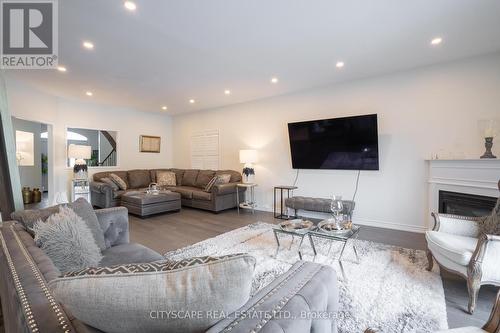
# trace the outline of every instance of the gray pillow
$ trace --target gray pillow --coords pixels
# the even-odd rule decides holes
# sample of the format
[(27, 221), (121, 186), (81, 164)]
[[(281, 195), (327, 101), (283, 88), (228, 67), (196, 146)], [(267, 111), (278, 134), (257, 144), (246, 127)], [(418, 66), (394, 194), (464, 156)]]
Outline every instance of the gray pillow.
[(479, 224), (478, 224), (480, 232), (485, 234), (496, 235), (500, 235), (500, 197), (497, 201), (496, 205), (490, 215), (479, 221)]
[(109, 176), (110, 179), (122, 190), (127, 190), (127, 185), (125, 181), (117, 175), (113, 173), (112, 172)]
[(104, 177), (105, 178), (101, 178), (100, 181), (111, 186), (114, 191), (115, 189), (115, 191), (120, 189), (118, 185), (115, 184), (115, 182), (113, 182), (110, 178)]
[[(104, 234), (96, 215), (91, 205), (83, 198), (79, 198), (75, 202), (67, 204), (67, 206), (83, 219), (89, 228), (91, 230), (97, 244), (101, 250), (105, 250), (107, 248), (105, 243)], [(21, 222), (30, 234), (34, 235), (32, 228), (34, 223), (40, 220), (45, 221), (53, 214), (59, 212), (60, 205), (55, 206), (37, 210), (29, 210), (17, 211), (10, 215), (12, 219)]]
[(33, 229), (35, 235), (34, 240), (37, 246), (41, 248), (47, 255), (58, 269), (63, 273), (80, 269), (91, 266), (97, 266), (102, 258), (101, 252), (95, 241), (91, 231), (83, 220), (70, 208), (61, 206), (58, 213), (51, 215), (45, 222), (39, 221), (34, 224)]
[[(77, 318), (86, 324), (106, 332), (204, 332), (221, 318), (206, 315), (215, 311), (229, 314), (243, 306), (249, 299), (255, 262), (255, 258), (245, 254), (238, 254), (221, 257), (203, 257), (186, 259), (176, 262), (172, 261), (93, 268), (71, 273), (67, 276), (49, 281), (49, 287), (56, 298)], [(200, 311), (201, 315), (186, 319), (186, 311), (192, 313)], [(183, 318), (161, 317), (165, 313), (177, 314)]]

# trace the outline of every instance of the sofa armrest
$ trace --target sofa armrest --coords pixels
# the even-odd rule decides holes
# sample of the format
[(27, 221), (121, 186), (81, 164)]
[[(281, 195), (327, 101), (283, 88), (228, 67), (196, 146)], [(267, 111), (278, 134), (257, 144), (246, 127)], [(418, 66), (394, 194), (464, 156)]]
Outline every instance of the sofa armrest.
[(90, 187), (91, 191), (105, 194), (109, 193), (111, 196), (113, 192), (113, 188), (108, 184), (102, 182), (92, 181), (90, 183)]
[[(214, 185), (212, 189), (212, 192), (216, 195), (224, 195), (229, 194), (236, 193), (236, 186), (240, 183), (235, 182), (234, 183), (220, 184)], [(246, 189), (247, 188), (241, 188), (237, 191), (243, 193)]]
[(478, 222), (482, 217), (469, 217), (456, 215), (436, 213), (432, 213), (435, 223), (433, 229), (433, 231), (445, 232), (446, 233), (464, 236), (473, 237), (477, 237), (479, 233)]
[(500, 235), (481, 234), (478, 239), (477, 245), (469, 263), (468, 270), (470, 274), (474, 274), (480, 272), (481, 280), (492, 281), (500, 280), (500, 267), (498, 264), (498, 258), (500, 258)]
[(107, 248), (117, 245), (129, 243), (129, 227), (128, 212), (127, 208), (123, 207), (111, 207), (113, 208), (108, 208), (96, 210), (95, 211), (101, 227), (104, 233), (105, 242)]
[(244, 306), (216, 324), (206, 332), (211, 333), (227, 331), (240, 333), (255, 332), (263, 333), (280, 332), (337, 332), (338, 289), (336, 273), (331, 267), (309, 262), (300, 261), (291, 267), (289, 271), (280, 276), (250, 299)]

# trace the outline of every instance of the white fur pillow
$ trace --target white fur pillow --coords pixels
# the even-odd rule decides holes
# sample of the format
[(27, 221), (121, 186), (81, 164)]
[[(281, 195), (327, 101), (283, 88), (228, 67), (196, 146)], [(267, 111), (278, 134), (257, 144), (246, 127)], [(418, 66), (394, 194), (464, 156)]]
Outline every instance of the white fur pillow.
[(51, 215), (45, 222), (39, 221), (35, 222), (33, 229), (35, 235), (34, 239), (37, 246), (41, 248), (53, 262), (56, 267), (63, 273), (98, 265), (102, 258), (101, 252), (90, 229), (82, 219), (70, 208), (61, 206), (58, 213)]

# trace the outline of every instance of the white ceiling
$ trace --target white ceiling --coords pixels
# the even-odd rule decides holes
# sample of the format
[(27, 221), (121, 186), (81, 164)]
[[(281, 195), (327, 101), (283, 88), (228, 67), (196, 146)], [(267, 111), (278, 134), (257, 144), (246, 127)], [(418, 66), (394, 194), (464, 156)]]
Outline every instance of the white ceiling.
[[(137, 8), (135, 12), (126, 11), (121, 0), (61, 0), (59, 4), (59, 47), (60, 63), (69, 69), (65, 74), (54, 70), (9, 71), (8, 75), (49, 93), (67, 98), (89, 100), (108, 105), (121, 106), (152, 112), (162, 112), (161, 105), (167, 105), (170, 114), (213, 108), (307, 89), (328, 84), (412, 68), (500, 50), (500, 0), (426, 0), (412, 1), (390, 0), (182, 0), (136, 0)], [(430, 47), (430, 41), (434, 36), (442, 36), (444, 40), (439, 47)], [(91, 52), (82, 48), (82, 40), (91, 40), (96, 46)], [(345, 61), (345, 67), (340, 70), (334, 66), (337, 60)], [(269, 82), (274, 75), (280, 79), (275, 86)], [(231, 96), (224, 95), (224, 89), (231, 89)], [(94, 97), (85, 96), (87, 90), (93, 91)], [(192, 97), (197, 101), (192, 105), (187, 102)]]

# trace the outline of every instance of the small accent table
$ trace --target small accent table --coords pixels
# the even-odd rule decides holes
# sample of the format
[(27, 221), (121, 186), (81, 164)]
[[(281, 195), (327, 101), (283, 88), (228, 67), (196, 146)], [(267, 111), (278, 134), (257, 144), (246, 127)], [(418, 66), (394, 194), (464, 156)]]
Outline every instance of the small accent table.
[(71, 201), (73, 202), (79, 198), (82, 198), (86, 199), (89, 203), (91, 202), (91, 198), (90, 183), (88, 179), (73, 179), (71, 185)]
[[(240, 212), (240, 208), (247, 209), (251, 209), (253, 214), (255, 210), (256, 205), (255, 198), (255, 187), (258, 185), (255, 183), (240, 183), (236, 185), (236, 195), (237, 203), (238, 215)], [(246, 188), (247, 190), (245, 193), (245, 202), (241, 203), (240, 204), (239, 197), (239, 188)], [(250, 201), (247, 200), (247, 192), (250, 192)]]
[[(275, 186), (274, 189), (274, 199), (273, 206), (274, 218), (283, 219), (289, 219), (289, 217), (287, 213), (286, 216), (284, 210), (285, 206), (284, 199), (286, 199), (283, 192), (286, 191), (287, 193), (287, 198), (290, 198), (290, 193), (291, 191), (293, 196), (293, 190), (298, 189), (298, 187), (294, 186), (281, 185), (279, 186)], [(280, 196), (280, 211), (278, 215), (277, 209), (276, 200), (278, 196), (278, 192)]]

